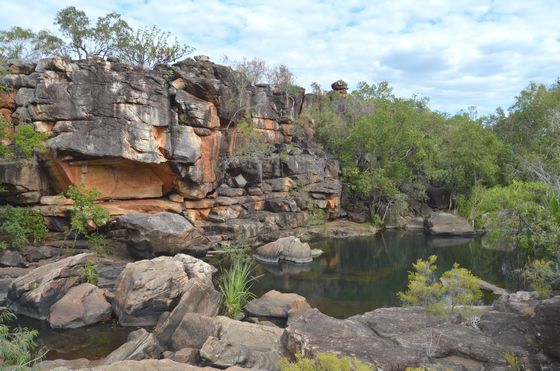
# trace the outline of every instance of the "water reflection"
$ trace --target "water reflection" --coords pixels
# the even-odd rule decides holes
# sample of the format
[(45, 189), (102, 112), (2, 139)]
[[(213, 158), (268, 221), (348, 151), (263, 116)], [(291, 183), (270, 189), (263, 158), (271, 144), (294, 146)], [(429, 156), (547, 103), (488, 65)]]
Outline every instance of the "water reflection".
[(257, 264), (256, 273), (264, 275), (256, 281), (253, 290), (259, 296), (272, 288), (284, 292), (295, 292), (306, 297), (310, 304), (325, 313), (340, 318), (382, 307), (400, 305), (396, 293), (406, 289), (408, 271), (416, 260), (434, 254), (438, 256), (438, 266), (440, 271), (448, 270), (456, 262), (469, 269), (476, 275), (492, 283), (511, 289), (518, 288), (511, 274), (512, 270), (523, 265), (524, 259), (518, 252), (483, 249), (479, 240), (473, 239), (433, 239), (423, 234), (397, 231), (387, 231), (374, 237), (339, 240), (324, 240), (314, 243), (312, 247), (324, 249), (325, 254), (308, 265), (296, 265), (292, 264), (272, 265)]

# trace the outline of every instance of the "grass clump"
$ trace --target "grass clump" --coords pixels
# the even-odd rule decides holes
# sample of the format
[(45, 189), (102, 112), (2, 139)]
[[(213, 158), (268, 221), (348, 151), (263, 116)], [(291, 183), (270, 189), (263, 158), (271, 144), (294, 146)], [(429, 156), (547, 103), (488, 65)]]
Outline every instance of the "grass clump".
[(233, 259), (231, 266), (223, 271), (222, 278), (219, 285), (219, 289), (223, 297), (226, 310), (226, 315), (232, 318), (237, 318), (249, 301), (255, 297), (253, 293), (250, 290), (254, 281), (258, 278), (252, 275), (254, 268), (254, 264), (251, 260), (237, 259)]
[(85, 264), (84, 266), (84, 270), (82, 276), (83, 280), (87, 283), (94, 284), (92, 285), (97, 285), (98, 281), (98, 275), (97, 266), (93, 262), (88, 260)]
[(323, 353), (318, 354), (316, 358), (310, 359), (299, 353), (295, 355), (295, 362), (290, 362), (290, 360), (286, 358), (281, 359), (278, 365), (281, 371), (361, 371), (373, 371), (378, 369), (374, 366), (363, 362), (356, 358), (346, 357), (339, 357), (333, 354)]
[(27, 208), (5, 205), (0, 207), (0, 234), (5, 236), (6, 240), (0, 243), (0, 249), (5, 249), (9, 248), (18, 250), (32, 243), (36, 243), (42, 241), (48, 233), (48, 230), (41, 215)]

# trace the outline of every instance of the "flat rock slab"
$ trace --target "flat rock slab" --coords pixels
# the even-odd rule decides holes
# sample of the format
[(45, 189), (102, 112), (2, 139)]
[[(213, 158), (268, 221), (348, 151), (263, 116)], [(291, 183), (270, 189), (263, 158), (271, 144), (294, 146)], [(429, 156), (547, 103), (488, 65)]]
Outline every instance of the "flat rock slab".
[(50, 312), (48, 320), (51, 327), (56, 329), (67, 328), (77, 328), (87, 326), (110, 318), (112, 312), (111, 305), (105, 300), (104, 291), (89, 283), (84, 283), (70, 289), (64, 296), (52, 306)]
[(444, 212), (432, 212), (426, 220), (426, 228), (431, 235), (438, 236), (447, 236), (451, 237), (456, 236), (473, 236), (476, 234), (474, 228), (470, 225), (466, 219), (450, 213)]
[(281, 260), (288, 261), (295, 263), (308, 263), (312, 262), (312, 255), (310, 246), (306, 243), (302, 243), (299, 239), (293, 236), (287, 236), (262, 246), (257, 249), (255, 253), (255, 258), (266, 263), (277, 263)]
[(245, 311), (250, 315), (255, 316), (282, 318), (288, 318), (290, 312), (293, 308), (297, 308), (298, 310), (309, 309), (311, 308), (304, 297), (294, 293), (281, 293), (275, 290), (271, 290), (263, 295), (261, 298), (254, 299), (245, 307)]

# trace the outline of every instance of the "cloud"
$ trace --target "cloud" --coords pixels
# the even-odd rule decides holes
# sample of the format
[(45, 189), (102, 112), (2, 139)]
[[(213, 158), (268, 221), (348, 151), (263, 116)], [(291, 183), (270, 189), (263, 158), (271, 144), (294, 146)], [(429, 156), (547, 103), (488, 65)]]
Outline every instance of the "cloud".
[(25, 2), (1, 0), (3, 12), (0, 16), (0, 28), (5, 29), (17, 24), (34, 29), (53, 28), (52, 21), (57, 10), (72, 4), (85, 11), (92, 19), (114, 10), (121, 13), (129, 23), (137, 27), (154, 24), (179, 36), (181, 40), (195, 46), (198, 54), (206, 54), (218, 62), (225, 53), (232, 58), (259, 57), (273, 65), (283, 63), (291, 68), (302, 85), (307, 87), (316, 80), (325, 88), (341, 77), (353, 88), (359, 81), (376, 82), (387, 79), (398, 95), (407, 96), (414, 94), (430, 97), (432, 108), (453, 113), (474, 104), (482, 114), (492, 112), (497, 106), (508, 107), (513, 103), (514, 96), (532, 79), (549, 85), (557, 78), (560, 61), (560, 30), (557, 26), (560, 2), (541, 1), (471, 0), (382, 1), (350, 0), (345, 2), (329, 0), (285, 0), (281, 2), (267, 2), (252, 0), (217, 0), (172, 2), (167, 0), (113, 0), (79, 1), (30, 0)]

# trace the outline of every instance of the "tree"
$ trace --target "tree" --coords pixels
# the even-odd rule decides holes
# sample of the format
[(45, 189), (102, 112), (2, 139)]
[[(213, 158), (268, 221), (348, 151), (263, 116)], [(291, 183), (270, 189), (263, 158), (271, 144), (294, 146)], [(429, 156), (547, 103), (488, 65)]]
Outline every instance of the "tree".
[(295, 83), (295, 76), (289, 69), (286, 65), (282, 64), (268, 70), (267, 75), (267, 79), (268, 83), (278, 85), (285, 89), (287, 88)]
[(191, 53), (195, 49), (188, 45), (180, 43), (176, 37), (173, 41), (169, 32), (165, 32), (154, 26), (150, 28), (144, 28), (129, 32), (122, 42), (118, 49), (118, 55), (123, 61), (143, 67), (153, 67), (157, 64), (164, 63), (171, 63)]
[(50, 56), (62, 52), (63, 41), (46, 30), (35, 33), (30, 29), (26, 29), (16, 26), (7, 31), (0, 31), (0, 56), (4, 59), (16, 59), (35, 60), (46, 56)]

